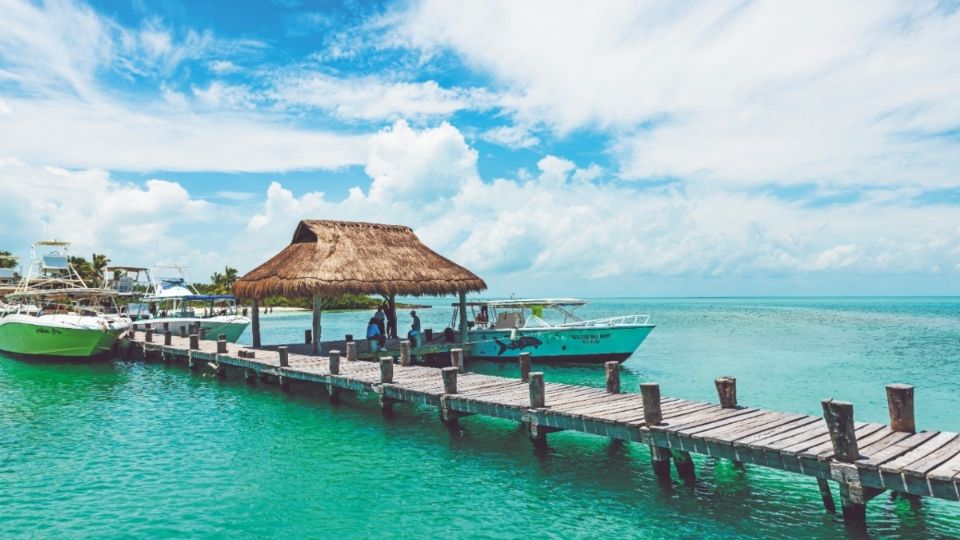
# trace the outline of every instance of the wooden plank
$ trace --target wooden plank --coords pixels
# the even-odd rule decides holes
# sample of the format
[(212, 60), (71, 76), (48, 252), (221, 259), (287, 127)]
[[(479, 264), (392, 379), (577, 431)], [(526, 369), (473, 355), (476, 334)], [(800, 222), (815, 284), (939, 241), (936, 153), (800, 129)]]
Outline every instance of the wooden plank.
[(734, 409), (724, 409), (717, 405), (716, 406), (669, 422), (665, 422), (665, 425), (657, 427), (670, 431), (678, 431), (687, 432), (696, 428), (729, 418), (740, 416), (758, 411), (759, 410), (754, 408)]
[(880, 469), (885, 472), (895, 473), (899, 474), (910, 465), (926, 457), (947, 445), (960, 441), (960, 437), (957, 433), (945, 432), (940, 432), (927, 442), (901, 456), (894, 460), (881, 464)]
[(902, 473), (910, 476), (919, 477), (925, 476), (929, 472), (952, 458), (960, 452), (960, 440), (955, 439), (949, 443), (907, 465), (902, 468)]
[(763, 431), (767, 431), (771, 428), (790, 423), (798, 419), (803, 417), (803, 415), (782, 413), (771, 413), (770, 415), (759, 418), (755, 418), (751, 420), (738, 425), (736, 424), (716, 428), (699, 433), (698, 437), (719, 442), (727, 442), (732, 444), (735, 441)]
[[(780, 449), (781, 453), (788, 456), (799, 455), (816, 458), (823, 453), (833, 453), (833, 445), (828, 431), (822, 435), (813, 439), (804, 440)], [(889, 429), (882, 425), (878, 424), (864, 424), (854, 430), (858, 439), (869, 435), (883, 429)]]
[(860, 448), (861, 459), (857, 460), (857, 465), (876, 470), (882, 462), (888, 461), (906, 453), (910, 450), (919, 446), (936, 436), (938, 432), (931, 432), (911, 433), (894, 431), (894, 436), (888, 437), (876, 443)]
[(724, 409), (732, 413), (724, 417), (718, 417), (698, 425), (690, 425), (690, 427), (686, 427), (674, 429), (676, 433), (699, 438), (700, 433), (718, 428), (733, 425), (737, 425), (742, 422), (771, 415), (770, 412), (758, 409)]
[(927, 475), (929, 478), (943, 481), (949, 481), (960, 475), (960, 453), (957, 454), (937, 467), (928, 472)]
[(804, 416), (795, 421), (769, 430), (763, 431), (757, 433), (736, 441), (734, 445), (750, 448), (761, 448), (768, 444), (787, 438), (791, 437), (810, 429), (816, 423), (823, 423), (823, 418), (808, 416)]

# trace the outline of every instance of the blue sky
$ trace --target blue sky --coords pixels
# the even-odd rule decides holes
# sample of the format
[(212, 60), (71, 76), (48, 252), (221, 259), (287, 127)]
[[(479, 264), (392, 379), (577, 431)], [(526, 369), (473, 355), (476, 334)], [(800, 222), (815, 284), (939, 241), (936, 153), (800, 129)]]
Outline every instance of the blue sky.
[(0, 247), (25, 255), (31, 242), (46, 234), (73, 241), (76, 252), (104, 251), (121, 264), (182, 263), (199, 279), (228, 264), (245, 272), (283, 247), (300, 217), (365, 220), (410, 224), (429, 245), (486, 278), (492, 295), (618, 295), (960, 294), (960, 5), (955, 2), (609, 2), (252, 2), (180, 1), (90, 2), (0, 2)]

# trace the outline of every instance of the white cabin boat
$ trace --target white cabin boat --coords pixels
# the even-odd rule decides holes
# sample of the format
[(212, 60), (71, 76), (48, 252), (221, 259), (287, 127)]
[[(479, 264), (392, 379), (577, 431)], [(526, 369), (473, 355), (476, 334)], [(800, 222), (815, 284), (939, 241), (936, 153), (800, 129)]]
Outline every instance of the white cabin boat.
[[(131, 298), (126, 307), (126, 313), (138, 324), (150, 324), (156, 329), (161, 329), (165, 323), (173, 333), (179, 333), (181, 326), (190, 329), (202, 327), (209, 338), (214, 339), (223, 333), (229, 342), (236, 342), (252, 321), (236, 303), (234, 296), (223, 294), (200, 294), (186, 281), (182, 267), (171, 266), (165, 267), (157, 266), (153, 274), (144, 267), (117, 267), (110, 269), (115, 273), (108, 286), (112, 289)], [(169, 277), (159, 277), (161, 272), (173, 275)]]
[[(530, 352), (534, 361), (577, 364), (592, 364), (610, 361), (623, 362), (632, 355), (655, 326), (649, 323), (649, 316), (636, 314), (588, 320), (581, 319), (573, 312), (587, 303), (583, 300), (567, 298), (563, 299), (516, 299), (467, 302), (469, 357), (488, 360), (515, 359), (520, 352)], [(456, 328), (459, 315), (456, 303), (450, 328)], [(544, 313), (552, 313), (552, 318)]]

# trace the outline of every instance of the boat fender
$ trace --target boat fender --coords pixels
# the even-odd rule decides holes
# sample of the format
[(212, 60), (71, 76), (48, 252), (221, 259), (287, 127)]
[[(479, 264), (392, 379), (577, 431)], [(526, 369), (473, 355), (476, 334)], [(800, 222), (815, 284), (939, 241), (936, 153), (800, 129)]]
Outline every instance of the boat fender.
[(511, 340), (515, 340), (516, 338), (516, 328), (512, 328), (510, 332), (510, 338)]

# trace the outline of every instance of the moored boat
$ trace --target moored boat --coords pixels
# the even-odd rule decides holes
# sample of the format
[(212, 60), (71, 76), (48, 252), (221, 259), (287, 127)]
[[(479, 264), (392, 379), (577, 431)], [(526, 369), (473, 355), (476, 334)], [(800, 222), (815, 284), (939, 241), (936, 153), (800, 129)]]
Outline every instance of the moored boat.
[[(511, 299), (468, 302), (468, 334), (468, 355), (473, 358), (490, 360), (515, 359), (520, 352), (530, 352), (535, 361), (574, 364), (592, 364), (610, 361), (623, 362), (633, 354), (655, 326), (649, 323), (649, 316), (638, 314), (583, 320), (573, 312), (587, 303), (582, 299)], [(549, 322), (544, 317), (544, 311), (553, 312), (558, 321)], [(458, 314), (455, 306), (451, 327), (456, 327)]]
[[(185, 280), (183, 267), (173, 266), (157, 266), (153, 274), (145, 268), (133, 267), (115, 267), (110, 270), (121, 271), (119, 275), (115, 272), (114, 278), (107, 283), (109, 288), (132, 299), (126, 306), (126, 312), (135, 322), (159, 328), (166, 327), (176, 333), (182, 327), (193, 329), (202, 327), (207, 336), (214, 338), (223, 334), (229, 342), (236, 342), (252, 321), (237, 304), (235, 298), (228, 294), (200, 294)], [(159, 277), (162, 271), (172, 275), (168, 277)], [(141, 275), (146, 279), (145, 285), (141, 279)]]
[[(69, 243), (43, 241), (33, 247), (33, 260), (30, 268), (14, 292), (6, 296), (3, 309), (0, 313), (0, 350), (16, 354), (37, 356), (88, 357), (109, 351), (119, 336), (131, 323), (130, 319), (118, 315), (114, 293), (97, 288), (88, 288), (70, 264), (67, 252)], [(48, 253), (37, 257), (37, 247), (52, 249)]]

